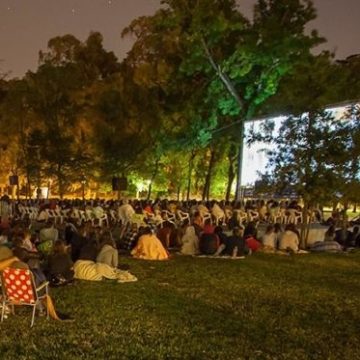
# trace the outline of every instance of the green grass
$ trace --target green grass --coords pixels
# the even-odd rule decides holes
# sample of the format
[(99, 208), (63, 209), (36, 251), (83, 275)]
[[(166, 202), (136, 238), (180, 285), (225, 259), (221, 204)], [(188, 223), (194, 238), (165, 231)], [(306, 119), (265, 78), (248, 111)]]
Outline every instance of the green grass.
[(59, 310), (72, 314), (77, 320), (73, 323), (62, 323), (37, 317), (34, 328), (30, 329), (30, 310), (20, 310), (1, 324), (0, 347), (0, 359), (238, 359), (360, 359), (360, 253), (339, 255), (313, 254), (293, 257), (258, 254), (239, 261), (229, 260), (177, 257), (167, 262), (149, 262), (123, 258), (140, 280), (136, 283), (120, 284), (109, 281), (98, 283), (80, 282), (62, 289), (51, 289)]

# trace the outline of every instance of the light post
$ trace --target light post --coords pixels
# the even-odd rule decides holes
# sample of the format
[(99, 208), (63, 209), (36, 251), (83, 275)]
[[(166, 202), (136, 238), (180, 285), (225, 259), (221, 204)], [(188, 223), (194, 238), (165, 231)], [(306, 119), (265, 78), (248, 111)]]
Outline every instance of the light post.
[(84, 203), (85, 197), (85, 192), (86, 178), (83, 174), (81, 177), (82, 193), (82, 199)]

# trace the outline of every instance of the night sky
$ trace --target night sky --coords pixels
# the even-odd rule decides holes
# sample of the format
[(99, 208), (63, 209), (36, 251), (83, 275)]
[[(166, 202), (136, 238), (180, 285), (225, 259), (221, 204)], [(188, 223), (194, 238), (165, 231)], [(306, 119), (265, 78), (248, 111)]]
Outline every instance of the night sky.
[[(21, 76), (29, 69), (36, 69), (39, 50), (44, 50), (49, 39), (55, 36), (71, 33), (81, 40), (85, 40), (91, 30), (98, 31), (103, 34), (105, 47), (109, 50), (113, 50), (121, 60), (132, 45), (131, 38), (121, 39), (120, 34), (122, 29), (138, 16), (153, 14), (160, 5), (160, 0), (0, 0), (0, 72), (11, 72), (9, 77)], [(325, 48), (336, 51), (337, 58), (342, 58), (355, 53), (360, 53), (360, 22), (358, 18), (360, 13), (360, 0), (314, 0), (315, 5), (318, 9), (318, 19), (311, 23), (311, 27), (319, 30), (321, 34), (329, 40)], [(240, 7), (248, 16), (254, 0), (239, 0)]]

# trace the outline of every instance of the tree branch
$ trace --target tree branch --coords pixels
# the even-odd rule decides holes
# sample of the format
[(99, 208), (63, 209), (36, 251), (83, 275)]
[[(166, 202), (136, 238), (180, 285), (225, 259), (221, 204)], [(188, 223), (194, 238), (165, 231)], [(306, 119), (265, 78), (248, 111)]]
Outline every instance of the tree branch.
[(201, 37), (201, 42), (204, 50), (209, 61), (211, 65), (218, 75), (225, 86), (229, 92), (234, 98), (242, 110), (243, 112), (245, 109), (245, 105), (244, 101), (240, 98), (227, 74), (224, 73), (221, 69), (219, 65), (217, 65), (204, 39), (202, 38)]

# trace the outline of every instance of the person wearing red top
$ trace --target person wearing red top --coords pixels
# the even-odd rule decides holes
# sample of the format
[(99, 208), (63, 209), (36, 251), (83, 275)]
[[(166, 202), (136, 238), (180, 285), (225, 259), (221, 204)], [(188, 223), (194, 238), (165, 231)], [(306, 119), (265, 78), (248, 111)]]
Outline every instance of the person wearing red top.
[(261, 247), (261, 243), (254, 238), (253, 236), (249, 236), (249, 237), (245, 239), (246, 245), (252, 252), (254, 252), (258, 251)]

